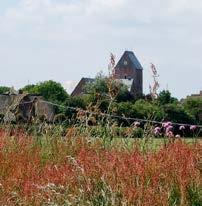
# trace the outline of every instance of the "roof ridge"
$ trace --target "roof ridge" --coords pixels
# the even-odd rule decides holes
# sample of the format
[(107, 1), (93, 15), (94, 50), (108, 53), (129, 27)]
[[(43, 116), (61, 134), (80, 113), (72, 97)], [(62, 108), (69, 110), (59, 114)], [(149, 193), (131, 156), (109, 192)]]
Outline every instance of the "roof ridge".
[(134, 68), (134, 69), (138, 69), (143, 70), (143, 68), (141, 64), (133, 51), (130, 51), (126, 50), (123, 54), (119, 61), (118, 60), (117, 66), (125, 56), (129, 56), (128, 57), (130, 60)]

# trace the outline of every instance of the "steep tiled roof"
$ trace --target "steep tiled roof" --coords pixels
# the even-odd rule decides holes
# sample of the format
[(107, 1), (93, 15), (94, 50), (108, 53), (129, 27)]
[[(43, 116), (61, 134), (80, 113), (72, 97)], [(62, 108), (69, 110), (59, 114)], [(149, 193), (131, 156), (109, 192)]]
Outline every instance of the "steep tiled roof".
[(85, 78), (83, 77), (75, 88), (71, 94), (71, 96), (78, 96), (83, 94), (85, 93), (84, 89), (85, 91), (85, 86), (89, 83), (94, 82), (94, 79), (92, 78)]
[(118, 66), (120, 67), (125, 66), (124, 63), (127, 59), (128, 60), (130, 61), (130, 65), (131, 65), (133, 69), (138, 69), (142, 70), (143, 68), (135, 55), (132, 51), (125, 51), (123, 55), (117, 64), (117, 66)]

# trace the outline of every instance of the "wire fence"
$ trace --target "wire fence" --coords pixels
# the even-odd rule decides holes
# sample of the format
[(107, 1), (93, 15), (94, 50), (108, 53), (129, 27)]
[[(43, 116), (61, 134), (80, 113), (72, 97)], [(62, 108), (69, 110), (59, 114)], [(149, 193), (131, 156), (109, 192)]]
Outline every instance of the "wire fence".
[[(48, 101), (42, 100), (38, 100), (41, 102), (43, 102), (59, 108), (68, 109), (74, 111), (79, 111), (84, 112), (84, 113), (93, 115), (102, 116), (120, 119), (125, 120), (138, 121), (136, 122), (143, 123), (148, 123), (161, 125), (166, 122), (161, 121), (157, 121), (153, 120), (144, 119), (129, 117), (122, 116), (116, 115), (100, 112), (94, 112), (82, 109), (82, 108), (67, 106), (62, 105), (58, 104)], [(185, 126), (190, 127), (194, 125), (192, 124), (176, 123), (172, 123), (173, 126)], [(202, 125), (195, 125), (197, 128), (202, 129)], [(21, 104), (32, 103), (30, 102), (25, 102), (27, 103), (23, 103)]]

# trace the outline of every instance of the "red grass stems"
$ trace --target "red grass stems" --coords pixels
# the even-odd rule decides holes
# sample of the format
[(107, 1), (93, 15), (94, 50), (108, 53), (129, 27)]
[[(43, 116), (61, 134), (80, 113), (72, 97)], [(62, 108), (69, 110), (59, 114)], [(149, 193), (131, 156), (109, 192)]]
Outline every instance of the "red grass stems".
[(54, 139), (43, 144), (38, 144), (34, 138), (18, 136), (8, 138), (1, 129), (0, 134), (0, 205), (39, 205), (52, 204), (63, 205), (67, 204), (78, 205), (136, 205), (145, 206), (154, 205), (158, 206), (177, 205), (185, 206), (192, 205), (199, 203), (199, 191), (201, 179), (201, 166), (199, 161), (201, 149), (201, 145), (198, 144), (188, 145), (178, 140), (174, 143), (160, 149), (156, 152), (151, 152), (142, 153), (138, 148), (134, 148), (132, 151), (104, 148), (99, 141), (91, 142), (84, 138), (79, 137), (75, 138), (67, 137), (61, 140)]

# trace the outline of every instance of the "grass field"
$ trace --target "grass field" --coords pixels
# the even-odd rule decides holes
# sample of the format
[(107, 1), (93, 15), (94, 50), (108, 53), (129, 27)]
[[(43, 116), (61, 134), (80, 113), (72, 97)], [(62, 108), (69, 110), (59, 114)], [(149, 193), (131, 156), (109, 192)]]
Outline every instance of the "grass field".
[(179, 205), (184, 206), (188, 205), (201, 206), (201, 164), (200, 159), (201, 149), (201, 140), (194, 141), (190, 139), (177, 139), (174, 143), (167, 140), (150, 138), (148, 140), (144, 139), (114, 138), (93, 138), (85, 133), (77, 133), (73, 127), (67, 131), (63, 136), (57, 133), (36, 135), (28, 135), (23, 131), (17, 131), (10, 133), (2, 129), (0, 131), (0, 205), (96, 205), (104, 206), (129, 205), (148, 206), (152, 205), (161, 206)]
[[(143, 146), (145, 143), (147, 151), (148, 149), (151, 150), (156, 151), (161, 148), (164, 144), (168, 144), (169, 140), (162, 138), (152, 138), (148, 140), (141, 139), (137, 139), (129, 138), (131, 139), (119, 138), (114, 138), (111, 143), (112, 146), (116, 148), (121, 148), (126, 147), (124, 148), (130, 149), (135, 148), (133, 147), (139, 145), (139, 147)], [(194, 138), (182, 138), (179, 140), (185, 144), (189, 145), (194, 144), (198, 144), (202, 145), (202, 138), (192, 139)]]

